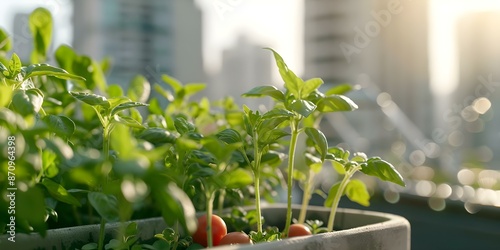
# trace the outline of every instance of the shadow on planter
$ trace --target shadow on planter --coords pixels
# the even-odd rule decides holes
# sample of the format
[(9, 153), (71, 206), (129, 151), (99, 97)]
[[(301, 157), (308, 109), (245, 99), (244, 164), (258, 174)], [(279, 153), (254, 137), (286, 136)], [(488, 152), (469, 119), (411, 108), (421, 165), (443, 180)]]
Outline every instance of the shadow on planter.
[[(250, 245), (234, 245), (215, 248), (220, 250), (241, 249), (285, 249), (289, 250), (300, 249), (374, 249), (395, 250), (410, 249), (410, 224), (406, 219), (400, 216), (384, 213), (340, 208), (336, 217), (335, 227), (343, 230), (311, 236), (299, 237), (280, 241)], [(0, 236), (0, 249), (42, 249), (53, 250), (78, 248), (89, 242), (96, 242), (98, 238), (99, 225), (90, 225), (49, 230), (45, 239), (37, 234), (17, 234), (15, 243), (9, 242), (6, 235)], [(136, 220), (139, 231), (138, 237), (144, 240), (151, 239), (156, 233), (160, 233), (166, 226), (162, 218), (150, 218), (152, 219)], [(266, 224), (273, 225), (283, 228), (286, 211), (286, 204), (268, 205), (262, 209), (262, 214), (266, 220)], [(329, 208), (311, 206), (308, 211), (308, 219), (315, 219), (327, 221), (329, 213)], [(110, 223), (106, 228), (106, 238), (111, 239), (118, 231), (120, 223)], [(299, 206), (294, 206), (294, 214), (299, 214)], [(254, 207), (247, 207), (248, 211)]]

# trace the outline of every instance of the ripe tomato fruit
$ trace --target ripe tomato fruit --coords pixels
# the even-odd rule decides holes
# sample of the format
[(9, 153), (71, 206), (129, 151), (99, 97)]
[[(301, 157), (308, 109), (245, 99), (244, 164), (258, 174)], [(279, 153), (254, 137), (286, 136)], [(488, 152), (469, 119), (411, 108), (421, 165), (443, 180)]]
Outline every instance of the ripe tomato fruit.
[(232, 232), (230, 233), (229, 233), (221, 239), (220, 244), (220, 245), (224, 245), (243, 244), (253, 244), (253, 243), (248, 235), (242, 232)]
[(306, 226), (302, 224), (291, 224), (288, 232), (288, 236), (289, 238), (294, 237), (310, 235), (312, 234), (309, 228), (309, 227)]
[[(217, 246), (220, 242), (223, 237), (227, 234), (227, 228), (225, 223), (223, 219), (216, 215), (212, 215), (211, 219), (212, 225), (212, 238), (213, 246)], [(198, 227), (196, 231), (192, 236), (194, 242), (206, 247), (208, 246), (207, 233), (207, 221), (206, 214), (198, 218)]]

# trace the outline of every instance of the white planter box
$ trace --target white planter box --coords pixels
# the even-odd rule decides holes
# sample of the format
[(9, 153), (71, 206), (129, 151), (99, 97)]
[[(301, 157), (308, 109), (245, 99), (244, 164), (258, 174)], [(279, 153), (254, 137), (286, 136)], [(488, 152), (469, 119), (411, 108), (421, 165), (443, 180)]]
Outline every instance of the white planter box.
[[(236, 250), (279, 249), (293, 250), (306, 249), (316, 250), (325, 249), (363, 249), (406, 250), (410, 249), (410, 224), (405, 218), (391, 214), (351, 209), (339, 209), (336, 218), (335, 227), (343, 229), (335, 232), (302, 237), (298, 237), (275, 242), (263, 243), (252, 245), (244, 245), (222, 246), (212, 249), (223, 250)], [(77, 227), (49, 230), (45, 239), (37, 234), (17, 234), (15, 243), (7, 242), (7, 235), (0, 236), (0, 249), (39, 249), (62, 250), (79, 248), (90, 241), (97, 242), (99, 229), (99, 225), (90, 225)], [(262, 214), (266, 220), (266, 224), (273, 225), (283, 228), (287, 205), (279, 204), (266, 206), (262, 210)], [(150, 239), (157, 233), (161, 232), (166, 226), (162, 218), (152, 218), (137, 221), (140, 233), (139, 237), (143, 239)], [(328, 208), (311, 206), (308, 211), (308, 219), (319, 219), (326, 222), (330, 213)], [(116, 233), (119, 227), (119, 223), (107, 224), (106, 230), (108, 238)], [(299, 210), (298, 206), (294, 206), (294, 216), (298, 216)]]

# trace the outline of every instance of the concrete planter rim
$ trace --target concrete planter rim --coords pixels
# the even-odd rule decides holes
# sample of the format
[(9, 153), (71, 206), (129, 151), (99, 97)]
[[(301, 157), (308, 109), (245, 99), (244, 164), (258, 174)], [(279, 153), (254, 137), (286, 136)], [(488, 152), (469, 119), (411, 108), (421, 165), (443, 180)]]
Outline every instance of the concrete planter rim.
[[(285, 249), (289, 250), (300, 249), (332, 249), (333, 245), (337, 249), (366, 249), (368, 248), (354, 248), (350, 247), (352, 237), (363, 237), (374, 240), (373, 246), (368, 249), (388, 249), (387, 245), (393, 245), (393, 249), (410, 249), (410, 223), (404, 218), (397, 215), (366, 210), (338, 208), (335, 226), (344, 227), (342, 223), (348, 223), (347, 228), (337, 231), (310, 236), (292, 238), (280, 241), (247, 245), (220, 246), (212, 249), (223, 250)], [(99, 229), (99, 225), (88, 225), (75, 227), (54, 229), (48, 230), (47, 237), (43, 238), (37, 234), (17, 234), (15, 243), (8, 242), (6, 235), (0, 236), (0, 249), (73, 249), (81, 246), (91, 241), (96, 242)], [(159, 233), (167, 226), (161, 217), (133, 220), (138, 223), (140, 238), (144, 239), (153, 238), (155, 233)], [(272, 212), (280, 214), (284, 217), (286, 209), (286, 204), (266, 204), (262, 208), (264, 218)], [(309, 206), (308, 217), (318, 215), (324, 216), (330, 212), (329, 208), (314, 206)], [(120, 223), (109, 223), (106, 228), (107, 236), (116, 233)], [(298, 214), (300, 206), (293, 205), (294, 217)], [(366, 218), (369, 222), (359, 221), (352, 221), (355, 218)], [(380, 242), (380, 235), (385, 236), (384, 242)], [(326, 244), (327, 248), (321, 247), (317, 244)], [(255, 209), (252, 205), (243, 209)], [(371, 242), (363, 242), (370, 246)], [(384, 231), (390, 232), (388, 236)]]
[[(219, 246), (211, 249), (218, 250), (246, 250), (269, 249), (284, 249), (288, 250), (309, 249), (395, 249), (410, 249), (410, 223), (405, 218), (398, 215), (367, 210), (363, 210), (344, 208), (338, 208), (335, 223), (336, 226), (351, 222), (347, 221), (355, 217), (376, 218), (379, 222), (372, 223), (370, 222), (363, 225), (331, 232), (309, 236), (298, 237), (274, 242), (261, 243), (252, 245)], [(366, 241), (362, 247), (358, 246), (352, 246), (349, 241), (343, 240), (345, 238), (351, 239), (356, 237), (369, 239), (374, 235), (373, 243)], [(315, 206), (308, 206), (308, 219), (310, 214), (318, 213), (329, 214), (330, 208)], [(265, 211), (271, 209), (282, 210), (286, 211), (286, 204), (273, 204), (263, 206), (263, 215), (265, 218)], [(294, 216), (298, 213), (300, 206), (293, 204)], [(397, 234), (387, 233), (384, 232), (398, 232)], [(381, 236), (378, 240), (375, 236)]]

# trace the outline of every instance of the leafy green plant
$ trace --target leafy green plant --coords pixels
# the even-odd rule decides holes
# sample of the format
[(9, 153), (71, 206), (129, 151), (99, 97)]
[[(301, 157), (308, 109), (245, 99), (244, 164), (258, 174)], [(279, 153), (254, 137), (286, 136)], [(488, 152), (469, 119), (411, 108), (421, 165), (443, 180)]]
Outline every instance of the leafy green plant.
[[(163, 160), (169, 146), (154, 146), (140, 137), (146, 129), (141, 114), (134, 108), (146, 106), (143, 102), (149, 98), (149, 83), (141, 76), (134, 78), (127, 92), (128, 97), (123, 96), (124, 91), (117, 85), (107, 85), (103, 75), (107, 61), (99, 63), (83, 55), (79, 55), (68, 46), (61, 46), (56, 50), (55, 57), (61, 68), (44, 63), (47, 58), (51, 35), (52, 18), (46, 9), (36, 9), (30, 17), (30, 28), (33, 33), (35, 49), (31, 58), (32, 64), (25, 65), (14, 52), (10, 58), (4, 58), (11, 48), (10, 37), (1, 29), (0, 67), (0, 149), (5, 153), (10, 146), (12, 156), (0, 154), (1, 176), (16, 176), (9, 182), (3, 177), (0, 185), (3, 189), (16, 188), (16, 232), (37, 232), (44, 235), (48, 227), (59, 227), (94, 223), (95, 211), (102, 218), (100, 238), (97, 244), (98, 249), (104, 249), (103, 239), (105, 222), (128, 220), (134, 213), (152, 210), (156, 213), (160, 212), (169, 224), (179, 223), (188, 233), (196, 228), (193, 204), (182, 189), (170, 182), (170, 175), (158, 175), (162, 170), (155, 167)], [(9, 202), (5, 197), (0, 200), (0, 223), (3, 230), (7, 230), (6, 224), (10, 223)], [(96, 87), (108, 96), (91, 94)]]
[[(259, 97), (268, 96), (272, 98), (276, 101), (276, 105), (274, 109), (270, 111), (274, 115), (264, 116), (258, 120), (258, 113), (247, 112), (249, 119), (249, 127), (258, 129), (263, 119), (266, 123), (262, 127), (268, 131), (260, 131), (263, 137), (264, 133), (268, 133), (268, 137), (264, 137), (264, 142), (269, 144), (289, 134), (281, 130), (274, 129), (286, 121), (289, 128), (290, 134), (287, 171), (288, 172), (287, 187), (287, 217), (284, 232), (285, 238), (292, 220), (292, 212), (291, 208), (292, 202), (293, 177), (295, 160), (296, 148), (299, 133), (305, 131), (309, 138), (317, 145), (322, 161), (325, 159), (327, 151), (326, 140), (323, 134), (317, 128), (311, 127), (303, 128), (302, 121), (311, 115), (316, 111), (321, 113), (339, 111), (350, 111), (358, 108), (351, 100), (344, 96), (340, 95), (336, 95), (324, 96), (318, 89), (324, 83), (321, 79), (315, 78), (304, 81), (288, 68), (282, 57), (275, 50), (270, 49), (274, 56), (281, 76), (284, 82), (285, 91), (283, 92), (273, 86), (265, 86), (257, 87), (243, 94), (243, 96), (250, 97)], [(253, 139), (259, 142), (258, 134), (253, 132)], [(256, 150), (260, 149), (256, 146)]]
[[(197, 83), (183, 83), (167, 75), (160, 76), (161, 82), (151, 85), (144, 76), (138, 75), (132, 79), (126, 92), (119, 84), (108, 85), (104, 75), (110, 66), (109, 59), (98, 62), (64, 45), (57, 48), (54, 55), (59, 67), (46, 64), (52, 31), (52, 18), (46, 9), (36, 9), (30, 17), (30, 29), (34, 36), (34, 49), (29, 63), (23, 63), (15, 53), (5, 58), (12, 46), (8, 35), (0, 29), (0, 148), (4, 153), (15, 144), (15, 153), (0, 154), (0, 176), (15, 175), (15, 179), (2, 178), (0, 188), (19, 188), (17, 192), (16, 228), (21, 232), (39, 232), (43, 236), (48, 228), (79, 225), (100, 222), (99, 242), (86, 244), (82, 249), (194, 249), (198, 247), (187, 235), (196, 228), (195, 208), (206, 213), (207, 218), (211, 218), (216, 206), (221, 212), (224, 207), (255, 204), (255, 211), (243, 214), (234, 211), (228, 220), (239, 230), (247, 230), (253, 242), (281, 240), (286, 237), (293, 217), (291, 210), (293, 184), (296, 179), (305, 190), (298, 223), (307, 223), (314, 233), (332, 231), (337, 207), (342, 195), (363, 205), (369, 205), (369, 195), (363, 182), (352, 177), (358, 172), (377, 177), (382, 180), (404, 185), (403, 179), (391, 164), (376, 157), (367, 158), (363, 153), (356, 153), (351, 158), (349, 152), (337, 147), (330, 147), (318, 124), (325, 113), (356, 110), (356, 104), (343, 94), (352, 89), (346, 84), (321, 92), (323, 81), (317, 77), (304, 81), (288, 68), (281, 56), (271, 49), (284, 85), (283, 91), (273, 86), (261, 86), (244, 93), (244, 97), (271, 97), (276, 103), (267, 110), (252, 110), (246, 106), (240, 107), (229, 97), (212, 103), (207, 97), (194, 102), (190, 99), (204, 89), (205, 85)], [(313, 180), (326, 163), (330, 163), (344, 179), (332, 186), (326, 198), (325, 206), (332, 207), (327, 229), (318, 221), (306, 221), (307, 206), (315, 187)], [(286, 157), (287, 184), (287, 208), (285, 229), (281, 233), (277, 227), (265, 228), (261, 210), (261, 199), (271, 200), (276, 188), (281, 182), (280, 166)], [(132, 218), (140, 218), (145, 215), (161, 215), (170, 228), (154, 236), (158, 239), (151, 245), (139, 241), (137, 225), (124, 223)], [(105, 244), (104, 233), (107, 222), (122, 221), (118, 236)], [(9, 222), (9, 201), (4, 198), (0, 199), (0, 226), (6, 227)], [(306, 151), (297, 153), (300, 133), (306, 134)], [(296, 166), (296, 156), (303, 152), (306, 166)], [(212, 246), (210, 219), (207, 227), (208, 245)], [(145, 120), (140, 112), (141, 108), (149, 113)], [(150, 96), (152, 88), (162, 99)]]
[[(131, 127), (142, 128), (144, 127), (137, 121), (130, 117), (121, 115), (124, 110), (147, 105), (143, 103), (133, 102), (130, 99), (121, 97), (108, 99), (106, 97), (94, 94), (75, 92), (70, 92), (70, 94), (79, 100), (91, 106), (95, 111), (103, 128), (103, 154), (105, 159), (109, 159), (110, 141), (110, 136), (116, 124), (123, 124)], [(98, 192), (89, 192), (88, 197), (89, 201), (102, 217), (99, 238), (98, 249), (102, 249), (103, 245), (105, 231), (106, 217), (110, 217), (107, 211), (116, 209), (115, 197)], [(109, 176), (109, 172), (104, 174), (105, 176)], [(107, 178), (106, 179), (104, 184), (106, 184)]]
[(333, 231), (333, 225), (337, 209), (341, 196), (345, 194), (349, 199), (362, 205), (368, 206), (370, 197), (365, 185), (360, 179), (351, 179), (356, 172), (361, 172), (367, 175), (374, 176), (384, 181), (392, 182), (402, 186), (405, 186), (403, 179), (394, 167), (389, 163), (377, 157), (368, 158), (364, 153), (356, 153), (349, 159), (350, 154), (349, 151), (338, 148), (331, 148), (328, 157), (332, 157), (333, 163), (336, 170), (340, 173), (344, 175), (340, 182), (332, 186), (325, 201), (325, 206), (331, 207), (330, 217), (329, 218), (327, 227), (329, 231)]
[[(319, 172), (325, 160), (332, 160), (337, 164), (341, 164), (345, 178), (339, 185), (338, 189), (332, 188), (328, 197), (335, 197), (334, 201), (330, 204), (331, 198), (327, 199), (327, 204), (332, 206), (331, 216), (328, 225), (328, 230), (333, 231), (333, 221), (340, 197), (347, 187), (348, 197), (366, 205), (366, 200), (369, 196), (363, 183), (356, 180), (348, 181), (356, 171), (360, 170), (364, 173), (378, 177), (383, 180), (394, 182), (400, 185), (404, 185), (401, 175), (388, 163), (377, 158), (366, 159), (357, 157), (352, 161), (347, 162), (346, 158), (337, 158), (331, 154), (326, 137), (318, 128), (321, 115), (328, 112), (351, 111), (357, 109), (357, 105), (350, 99), (342, 94), (349, 87), (341, 86), (322, 93), (319, 88), (324, 83), (321, 79), (315, 78), (304, 81), (293, 72), (286, 64), (283, 59), (276, 51), (269, 49), (273, 53), (281, 76), (284, 82), (285, 92), (280, 90), (273, 86), (262, 86), (254, 88), (242, 95), (248, 97), (260, 97), (267, 96), (273, 98), (276, 103), (274, 108), (263, 115), (246, 109), (247, 132), (253, 137), (255, 149), (254, 153), (258, 156), (260, 151), (289, 134), (278, 127), (285, 124), (289, 127), (290, 134), (287, 169), (288, 176), (287, 181), (287, 215), (285, 228), (283, 233), (286, 238), (292, 219), (292, 212), (291, 208), (292, 202), (293, 177), (299, 175), (295, 170), (295, 156), (298, 137), (301, 132), (305, 132), (313, 148), (314, 154), (309, 153), (305, 155), (307, 166), (311, 169), (304, 174), (306, 182), (305, 193), (299, 222), (303, 223), (307, 207), (306, 205), (310, 198), (312, 178), (314, 174)], [(259, 160), (257, 156), (254, 163), (254, 172), (258, 172)], [(313, 122), (308, 122), (304, 127), (304, 121), (309, 117), (314, 117)], [(259, 210), (259, 202), (256, 197), (257, 210)], [(258, 183), (258, 176), (256, 176), (256, 190)]]

